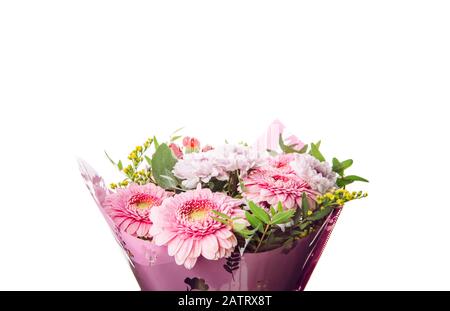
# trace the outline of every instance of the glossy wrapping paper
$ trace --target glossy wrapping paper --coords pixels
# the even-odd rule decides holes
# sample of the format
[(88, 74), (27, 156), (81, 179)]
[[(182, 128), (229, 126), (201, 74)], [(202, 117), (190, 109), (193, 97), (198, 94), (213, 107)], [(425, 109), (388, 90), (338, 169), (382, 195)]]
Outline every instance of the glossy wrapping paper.
[[(217, 260), (208, 260), (202, 257), (191, 270), (176, 264), (174, 258), (168, 255), (166, 246), (157, 246), (150, 241), (137, 238), (119, 230), (106, 213), (104, 203), (106, 195), (109, 191), (102, 177), (97, 174), (85, 161), (79, 159), (79, 168), (86, 185), (105, 219), (110, 227), (115, 238), (123, 250), (125, 255), (141, 289), (145, 291), (155, 290), (168, 291), (204, 290), (227, 291), (231, 290), (238, 291), (281, 291), (304, 290), (311, 275), (324, 249), (342, 209), (335, 209), (327, 218), (319, 230), (298, 241), (293, 248), (288, 251), (282, 247), (273, 250), (260, 253), (246, 253), (244, 249), (237, 251), (230, 257)], [(283, 130), (282, 123), (276, 122), (269, 127), (267, 132), (258, 142), (258, 148), (267, 148), (278, 136)]]

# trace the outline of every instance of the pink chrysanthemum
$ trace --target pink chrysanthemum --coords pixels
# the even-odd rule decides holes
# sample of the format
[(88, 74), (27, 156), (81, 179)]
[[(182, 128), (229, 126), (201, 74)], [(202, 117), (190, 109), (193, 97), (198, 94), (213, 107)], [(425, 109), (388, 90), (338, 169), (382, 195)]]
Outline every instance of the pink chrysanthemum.
[(214, 193), (207, 189), (197, 189), (178, 194), (164, 201), (162, 205), (151, 210), (150, 218), (153, 223), (150, 233), (153, 237), (156, 245), (167, 245), (169, 256), (175, 256), (175, 260), (178, 265), (184, 265), (187, 269), (191, 269), (195, 264), (200, 255), (211, 260), (216, 260), (220, 258), (230, 256), (232, 252), (237, 244), (237, 240), (232, 232), (232, 228), (212, 218), (212, 216), (216, 216), (211, 210), (215, 210), (231, 217), (244, 217), (244, 212), (240, 207), (241, 201), (229, 197), (222, 193)]
[(152, 224), (149, 217), (149, 213), (151, 209), (161, 204), (170, 195), (164, 189), (153, 184), (140, 185), (132, 184), (127, 188), (123, 189), (118, 189), (116, 193), (109, 194), (106, 200), (107, 209), (106, 210), (108, 214), (120, 230), (124, 231), (134, 236), (143, 237), (147, 237)]
[(270, 166), (276, 169), (282, 170), (285, 172), (292, 173), (294, 172), (292, 168), (290, 167), (289, 163), (295, 159), (295, 155), (291, 153), (292, 154), (281, 154), (273, 157), (269, 157), (266, 159), (266, 163)]
[(266, 206), (270, 205), (274, 206), (281, 202), (284, 208), (289, 209), (295, 208), (296, 204), (301, 206), (302, 195), (304, 191), (309, 197), (313, 198), (317, 193), (311, 189), (310, 185), (296, 175), (285, 161), (289, 158), (275, 160), (265, 167), (253, 170), (244, 180), (244, 191), (243, 196), (247, 199)]

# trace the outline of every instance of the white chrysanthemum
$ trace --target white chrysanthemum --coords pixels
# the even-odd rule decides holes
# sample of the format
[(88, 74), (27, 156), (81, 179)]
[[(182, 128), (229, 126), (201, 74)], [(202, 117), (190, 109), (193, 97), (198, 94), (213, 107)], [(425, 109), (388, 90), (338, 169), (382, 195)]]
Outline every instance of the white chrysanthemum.
[(174, 175), (182, 180), (183, 186), (189, 189), (194, 189), (201, 182), (208, 182), (211, 178), (215, 177), (222, 180), (223, 173), (219, 171), (215, 164), (210, 155), (211, 151), (206, 152), (185, 154), (183, 159), (178, 160), (173, 170)]
[(230, 172), (240, 171), (241, 176), (245, 176), (250, 169), (257, 165), (259, 159), (256, 152), (252, 148), (240, 145), (235, 145), (227, 144), (206, 152), (196, 153), (191, 153), (184, 155), (183, 159), (180, 159), (176, 164), (173, 171), (176, 177), (180, 178), (184, 187), (191, 189), (195, 188), (201, 182), (209, 182), (211, 178), (216, 178), (219, 180), (228, 180)]
[(241, 173), (241, 175), (246, 175), (247, 171), (254, 167), (259, 161), (258, 155), (255, 150), (249, 147), (241, 145), (237, 145), (225, 144), (214, 149), (211, 154), (215, 163), (217, 167), (226, 172), (230, 172), (239, 170)]
[(337, 177), (330, 166), (327, 162), (321, 162), (312, 156), (308, 154), (296, 154), (295, 158), (289, 163), (290, 167), (294, 170), (297, 175), (304, 180), (315, 190), (323, 194), (335, 186)]

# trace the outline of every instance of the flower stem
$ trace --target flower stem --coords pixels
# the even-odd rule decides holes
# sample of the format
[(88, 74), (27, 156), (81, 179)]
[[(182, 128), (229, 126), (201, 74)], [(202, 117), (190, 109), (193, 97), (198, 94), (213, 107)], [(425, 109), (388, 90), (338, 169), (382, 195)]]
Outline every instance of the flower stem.
[(259, 249), (262, 243), (265, 236), (266, 235), (269, 228), (269, 224), (267, 224), (265, 228), (262, 236), (259, 242), (257, 247), (256, 248), (255, 253), (258, 252)]

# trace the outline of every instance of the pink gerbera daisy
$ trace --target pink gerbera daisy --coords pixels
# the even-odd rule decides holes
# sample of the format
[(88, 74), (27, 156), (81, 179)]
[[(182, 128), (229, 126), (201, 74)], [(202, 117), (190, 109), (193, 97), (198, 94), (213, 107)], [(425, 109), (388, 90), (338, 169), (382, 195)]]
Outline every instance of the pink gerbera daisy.
[(287, 163), (283, 163), (286, 159), (279, 159), (279, 161), (275, 161), (264, 167), (253, 170), (244, 180), (244, 189), (243, 196), (248, 200), (250, 200), (267, 207), (271, 205), (276, 206), (280, 202), (282, 203), (284, 208), (289, 209), (294, 208), (296, 205), (301, 206), (302, 195), (304, 191), (309, 197), (314, 197), (317, 193), (311, 189), (310, 185), (294, 173)]
[(134, 236), (143, 237), (149, 237), (148, 233), (152, 224), (149, 217), (149, 213), (152, 208), (161, 204), (170, 194), (162, 188), (152, 184), (141, 185), (131, 184), (128, 188), (122, 189), (118, 189), (116, 193), (109, 194), (106, 200), (106, 210), (108, 214), (120, 230), (124, 231)]
[(175, 256), (175, 260), (178, 265), (184, 265), (187, 269), (191, 269), (195, 264), (200, 255), (210, 260), (216, 260), (220, 258), (230, 256), (232, 252), (237, 244), (237, 240), (235, 236), (232, 232), (231, 226), (226, 225), (212, 218), (215, 215), (212, 210), (218, 211), (231, 217), (244, 217), (244, 213), (240, 206), (243, 201), (234, 199), (222, 193), (214, 193), (207, 189), (197, 189), (175, 195), (175, 196), (164, 201), (162, 205), (151, 210), (150, 218), (153, 223), (150, 232), (154, 239), (155, 245), (167, 245), (169, 256)]

